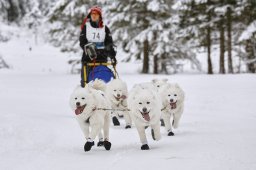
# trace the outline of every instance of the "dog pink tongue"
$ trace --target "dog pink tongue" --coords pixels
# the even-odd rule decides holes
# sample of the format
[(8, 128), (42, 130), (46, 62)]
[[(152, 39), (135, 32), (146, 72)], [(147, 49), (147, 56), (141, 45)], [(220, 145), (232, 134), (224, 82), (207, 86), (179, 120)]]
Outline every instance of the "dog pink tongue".
[(122, 99), (126, 99), (127, 97), (124, 95), (121, 96)]
[(75, 114), (77, 115), (81, 114), (81, 108), (79, 106), (77, 109), (76, 107)]
[(176, 109), (176, 102), (174, 103), (170, 103), (171, 107), (171, 109)]
[(150, 121), (150, 117), (148, 113), (144, 113), (143, 116), (146, 121)]

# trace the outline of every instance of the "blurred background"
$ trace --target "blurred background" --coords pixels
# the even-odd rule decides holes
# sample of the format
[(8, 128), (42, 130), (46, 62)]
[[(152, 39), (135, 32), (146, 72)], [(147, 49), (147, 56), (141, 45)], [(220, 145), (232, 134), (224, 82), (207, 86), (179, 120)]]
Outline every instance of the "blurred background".
[(0, 0), (0, 68), (19, 70), (51, 72), (79, 73), (82, 50), (79, 45), (80, 26), (90, 7), (97, 5), (102, 7), (104, 23), (110, 28), (114, 41), (117, 46), (117, 56), (119, 63), (130, 63), (129, 71), (140, 73), (151, 74), (199, 73), (208, 74), (245, 73), (255, 73), (256, 67), (256, 0), (250, 0), (130, 0), (53, 0), (49, 1), (33, 0)]

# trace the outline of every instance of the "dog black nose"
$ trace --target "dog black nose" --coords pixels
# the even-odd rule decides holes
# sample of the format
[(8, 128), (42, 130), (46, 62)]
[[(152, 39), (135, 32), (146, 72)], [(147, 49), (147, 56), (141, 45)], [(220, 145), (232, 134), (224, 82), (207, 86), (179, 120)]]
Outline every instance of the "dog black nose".
[(120, 94), (117, 94), (117, 97), (120, 97)]
[(173, 102), (173, 99), (170, 99), (170, 102)]
[(80, 102), (76, 102), (76, 106), (80, 106)]
[(142, 110), (143, 112), (147, 112), (147, 108), (143, 108)]

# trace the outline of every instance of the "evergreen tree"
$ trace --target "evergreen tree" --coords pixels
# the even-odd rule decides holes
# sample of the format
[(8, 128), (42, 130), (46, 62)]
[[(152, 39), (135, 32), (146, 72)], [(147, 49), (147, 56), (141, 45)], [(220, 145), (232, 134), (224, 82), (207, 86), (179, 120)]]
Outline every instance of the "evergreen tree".
[(208, 69), (207, 73), (209, 74), (213, 74), (213, 71), (211, 55), (211, 48), (213, 39), (212, 35), (214, 22), (213, 23), (215, 16), (214, 10), (214, 6), (216, 2), (211, 0), (203, 1), (198, 1), (200, 2), (193, 0), (189, 1), (186, 1), (186, 2), (182, 4), (181, 9), (179, 14), (180, 16), (179, 28), (180, 26), (182, 33), (183, 31), (183, 38), (186, 42), (190, 42), (190, 44), (195, 44), (191, 47), (199, 48), (200, 47), (205, 47), (207, 50), (207, 57)]
[(116, 1), (109, 7), (110, 18), (113, 18), (110, 22), (110, 26), (114, 31), (114, 38), (119, 41), (123, 45), (124, 51), (130, 54), (128, 61), (131, 59), (131, 56), (135, 56), (138, 60), (143, 58), (143, 64), (142, 73), (149, 73), (149, 42), (147, 34), (145, 30), (150, 27), (150, 22), (151, 24), (150, 18), (152, 21), (152, 15), (151, 11), (148, 7), (150, 2), (137, 0), (125, 1), (120, 0)]
[(27, 7), (28, 2), (29, 4), (29, 0), (0, 0), (0, 8), (1, 12), (0, 17), (1, 20), (7, 23), (9, 23), (16, 22), (14, 23), (19, 24), (22, 19), (27, 12), (28, 12)]
[(28, 3), (29, 12), (27, 12), (23, 19), (23, 23), (30, 29), (32, 29), (35, 37), (35, 44), (39, 43), (38, 42), (38, 31), (40, 26), (43, 19), (43, 9), (40, 9), (40, 2), (39, 4), (38, 0), (30, 0), (29, 5)]
[(243, 0), (243, 9), (240, 16), (239, 21), (244, 24), (244, 28), (239, 39), (240, 41), (244, 47), (246, 53), (245, 56), (245, 60), (247, 67), (248, 72), (253, 73), (255, 73), (256, 71), (256, 2), (252, 0)]
[[(180, 26), (186, 33), (185, 39), (190, 40), (192, 39), (195, 42), (196, 46), (203, 46), (207, 48), (208, 58), (207, 56), (208, 64), (208, 74), (212, 74), (211, 49), (211, 44), (218, 44), (220, 52), (220, 58), (219, 63), (220, 73), (226, 73), (225, 64), (225, 53), (227, 50), (228, 56), (228, 61), (227, 65), (229, 74), (234, 72), (233, 63), (233, 59), (232, 52), (237, 51), (236, 42), (242, 29), (244, 28), (241, 18), (241, 14), (245, 5), (245, 0), (214, 0), (200, 1), (192, 0), (190, 1), (186, 1), (183, 6), (183, 10), (181, 10), (180, 15), (181, 19)], [(218, 41), (220, 42), (215, 41), (216, 37), (213, 37), (212, 34), (218, 35)]]
[(152, 66), (153, 73), (158, 74), (160, 70), (167, 72), (166, 67), (167, 63), (174, 63), (180, 59), (188, 59), (191, 61), (196, 61), (194, 55), (190, 55), (191, 51), (187, 48), (187, 52), (184, 52), (184, 44), (180, 41), (176, 35), (177, 27), (173, 21), (175, 17), (171, 8), (174, 1), (170, 0), (164, 0), (158, 1), (154, 0), (146, 1), (135, 0), (129, 1), (120, 1), (115, 1), (109, 9), (110, 23), (111, 27), (114, 31), (114, 37), (118, 42), (122, 44), (123, 50), (129, 54), (129, 55), (126, 61), (130, 61), (133, 57), (136, 59), (141, 59), (143, 63), (142, 73), (149, 73), (151, 64)]

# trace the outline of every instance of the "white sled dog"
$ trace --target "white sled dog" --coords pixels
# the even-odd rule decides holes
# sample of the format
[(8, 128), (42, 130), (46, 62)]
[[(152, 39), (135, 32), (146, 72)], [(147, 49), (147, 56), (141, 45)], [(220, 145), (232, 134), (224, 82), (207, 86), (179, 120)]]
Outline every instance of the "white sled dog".
[(172, 125), (174, 128), (178, 128), (179, 122), (183, 112), (184, 108), (184, 100), (185, 96), (184, 92), (180, 87), (178, 84), (171, 84), (169, 83), (160, 88), (160, 92), (163, 104), (162, 115), (162, 119), (164, 120), (165, 128), (168, 134), (168, 136), (173, 136), (174, 134), (172, 131)]
[(162, 87), (167, 84), (168, 80), (169, 79), (152, 79), (152, 82), (155, 87), (156, 87), (157, 91), (159, 91), (161, 87)]
[[(158, 94), (161, 96), (161, 94), (159, 92), (160, 90), (163, 86), (168, 84), (168, 79), (164, 78), (165, 79), (152, 79), (151, 83), (153, 84)], [(165, 126), (163, 119), (162, 118), (160, 119), (161, 125), (161, 126)]]
[(108, 111), (100, 110), (100, 108), (110, 108), (108, 101), (104, 95), (103, 91), (96, 90), (91, 87), (90, 88), (88, 85), (84, 88), (80, 87), (80, 86), (75, 89), (70, 98), (70, 105), (72, 109), (75, 113), (76, 114), (76, 118), (85, 137), (87, 141), (84, 146), (84, 151), (90, 151), (93, 145), (94, 145), (94, 141), (97, 135), (101, 137), (101, 130), (103, 130), (104, 136), (104, 141), (99, 140), (98, 146), (102, 145), (104, 146), (106, 150), (110, 150), (111, 146), (111, 144), (109, 141), (109, 132), (110, 116), (110, 112)]
[(99, 79), (95, 79), (95, 80), (89, 82), (88, 85), (89, 86), (93, 88), (94, 89), (99, 90), (105, 93), (106, 93), (106, 84), (103, 80)]
[(128, 93), (127, 86), (125, 82), (119, 79), (114, 79), (107, 83), (106, 92), (107, 97), (109, 100), (111, 104), (113, 110), (112, 113), (112, 119), (114, 126), (119, 126), (120, 124), (118, 117), (121, 115), (123, 115), (126, 123), (125, 129), (131, 128), (131, 124), (132, 124), (130, 115), (129, 114), (127, 106), (127, 101)]
[(151, 129), (152, 138), (157, 141), (161, 139), (160, 126), (161, 106), (161, 101), (158, 95), (152, 90), (145, 88), (144, 88), (140, 85), (135, 85), (131, 91), (131, 92), (128, 98), (128, 108), (130, 108), (130, 113), (133, 120), (137, 129), (140, 138), (141, 144), (142, 142), (141, 150), (148, 150), (149, 148), (145, 132), (145, 128), (149, 127), (150, 125)]

